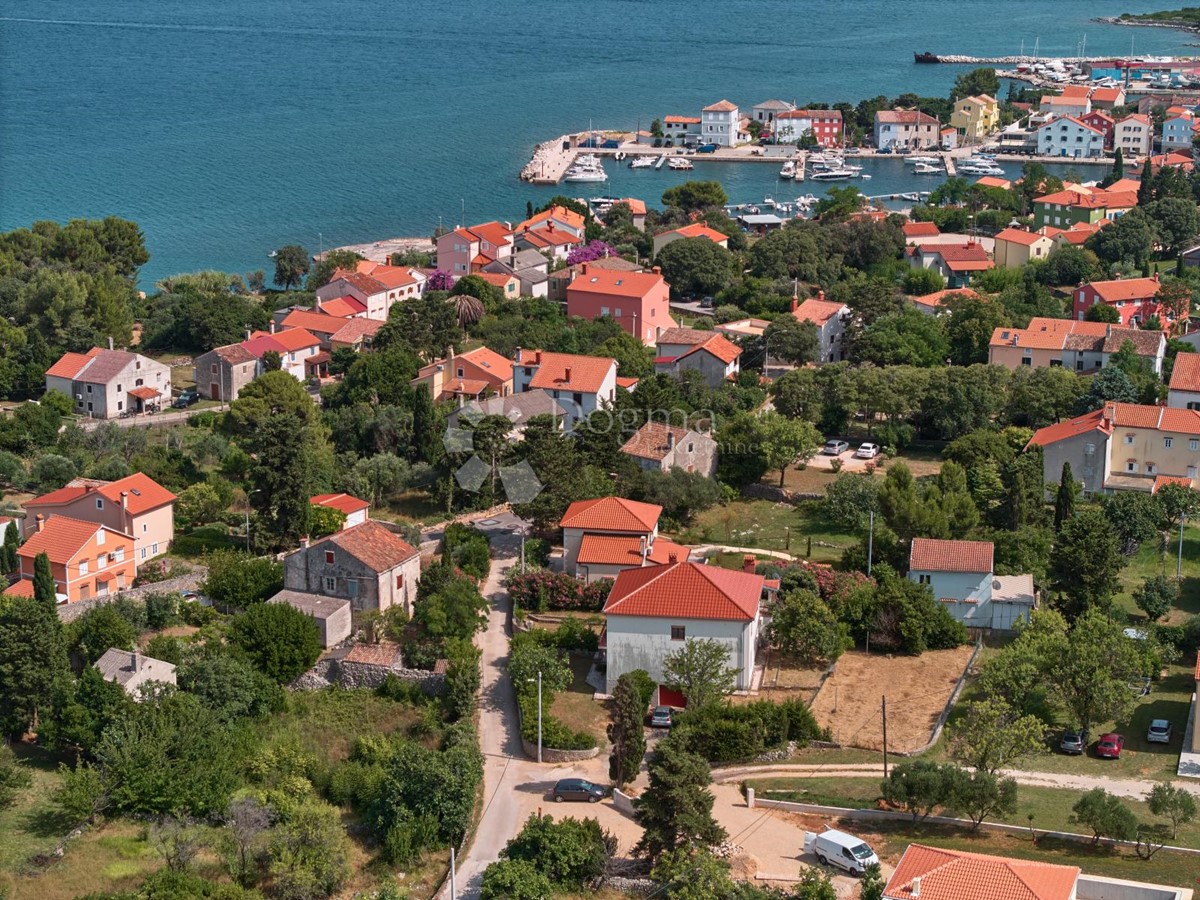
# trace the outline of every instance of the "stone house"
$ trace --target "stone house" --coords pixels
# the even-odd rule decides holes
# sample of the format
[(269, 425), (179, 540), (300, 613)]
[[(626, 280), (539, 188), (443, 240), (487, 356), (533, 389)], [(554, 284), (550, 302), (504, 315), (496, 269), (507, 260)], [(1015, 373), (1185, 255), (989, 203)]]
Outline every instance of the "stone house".
[(303, 592), (287, 590), (281, 590), (266, 602), (289, 605), (313, 619), (318, 630), (321, 648), (327, 649), (340, 643), (352, 634), (352, 617), (350, 601)]
[(418, 551), (377, 521), (370, 520), (313, 542), (302, 539), (300, 548), (284, 559), (284, 589), (348, 600), (354, 611), (376, 610), (383, 612), (395, 605), (401, 605), (410, 615), (420, 577), (420, 556)]
[(712, 436), (690, 429), (652, 421), (643, 425), (621, 448), (622, 452), (634, 458), (642, 469), (667, 473), (674, 467), (711, 477), (716, 473), (718, 446)]
[(142, 685), (153, 682), (175, 686), (177, 682), (175, 665), (134, 651), (110, 648), (96, 662), (94, 666), (105, 680), (117, 683), (130, 695), (137, 698), (139, 689)]
[(65, 353), (45, 373), (45, 390), (57, 390), (73, 400), (75, 414), (89, 418), (112, 419), (126, 412), (140, 413), (171, 400), (171, 368), (138, 353), (113, 349), (111, 339), (109, 349), (94, 348), (86, 353)]
[(237, 399), (241, 389), (257, 377), (259, 361), (255, 355), (239, 343), (216, 348), (200, 355), (195, 358), (193, 374), (197, 392), (204, 399), (227, 402)]

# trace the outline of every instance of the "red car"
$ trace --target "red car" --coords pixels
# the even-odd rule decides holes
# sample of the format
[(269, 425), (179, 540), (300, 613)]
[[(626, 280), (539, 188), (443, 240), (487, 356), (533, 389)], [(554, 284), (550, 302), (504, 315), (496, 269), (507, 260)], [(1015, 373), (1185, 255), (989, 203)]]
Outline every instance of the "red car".
[(1101, 736), (1098, 741), (1096, 747), (1096, 754), (1098, 758), (1119, 759), (1124, 745), (1124, 737), (1115, 733), (1109, 733)]

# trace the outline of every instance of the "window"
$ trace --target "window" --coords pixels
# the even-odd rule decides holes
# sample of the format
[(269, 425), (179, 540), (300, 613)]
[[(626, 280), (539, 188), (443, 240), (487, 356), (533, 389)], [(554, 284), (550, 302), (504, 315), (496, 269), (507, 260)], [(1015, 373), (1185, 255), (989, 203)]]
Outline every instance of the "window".
[(1190, 480), (1196, 478), (1197, 472), (1197, 466), (1187, 466), (1187, 476)]
[(1128, 473), (1136, 473), (1138, 469), (1138, 464), (1134, 461), (1127, 461), (1125, 471)]
[(583, 397), (582, 393), (577, 392), (572, 394), (574, 404), (581, 407), (583, 402)]
[(104, 507), (103, 499), (98, 499), (94, 502), (96, 502), (96, 508), (101, 511)]
[(118, 547), (110, 556), (115, 563), (120, 563), (124, 561), (124, 547)]
[(218, 367), (215, 363), (211, 365), (211, 373), (215, 375), (218, 371)]
[(689, 453), (693, 453), (694, 451), (694, 442), (690, 442), (688, 443), (687, 452)]
[(144, 547), (140, 549), (140, 559), (145, 560), (147, 557), (147, 551)]
[(918, 576), (918, 583), (922, 585), (931, 585), (931, 574), (922, 574)]
[(147, 533), (148, 529), (148, 525), (147, 523), (143, 523), (142, 530), (143, 534)]
[(86, 560), (81, 560), (78, 566), (78, 573), (80, 576), (87, 575), (89, 571), (88, 561)]
[(671, 641), (681, 641), (685, 640), (686, 632), (685, 626), (671, 626)]
[(331, 576), (325, 576), (323, 579), (323, 588), (328, 593), (333, 593), (336, 589), (336, 578)]
[(1021, 366), (1032, 366), (1032, 359), (1029, 357), (1024, 357), (1021, 361)]
[(1156, 470), (1156, 464), (1149, 461), (1146, 465), (1146, 470), (1147, 474), (1154, 474)]
[(118, 401), (117, 406), (118, 411), (122, 410), (123, 408), (123, 403), (122, 401)]
[(326, 550), (324, 554), (326, 564), (331, 566), (334, 562), (334, 557), (335, 555), (333, 550)]
[(1163, 442), (1164, 444), (1164, 448), (1168, 449), (1172, 448), (1173, 444), (1173, 437), (1165, 437)]
[(107, 564), (108, 559), (106, 554), (102, 552), (97, 556), (96, 561), (96, 565), (98, 571), (105, 568)]
[(103, 545), (105, 542), (106, 533), (103, 528), (98, 530), (96, 537), (96, 541), (97, 545)]
[(1127, 445), (1133, 445), (1135, 438), (1135, 434), (1126, 434), (1124, 437), (1124, 443)]
[(1195, 451), (1200, 450), (1200, 439), (1189, 439), (1189, 451)]
[(116, 392), (121, 394), (122, 390), (122, 386), (119, 382), (116, 386)]
[(151, 547), (151, 551), (152, 555), (157, 555), (159, 552), (159, 543), (153, 543)]
[(397, 590), (402, 590), (404, 586), (404, 577), (403, 573), (398, 573), (396, 576), (395, 586)]

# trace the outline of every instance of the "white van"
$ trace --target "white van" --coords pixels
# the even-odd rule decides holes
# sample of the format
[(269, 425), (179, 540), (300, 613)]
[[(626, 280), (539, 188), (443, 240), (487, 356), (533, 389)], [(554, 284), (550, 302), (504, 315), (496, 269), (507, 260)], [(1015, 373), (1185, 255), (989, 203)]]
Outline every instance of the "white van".
[(831, 829), (818, 834), (811, 832), (805, 833), (804, 850), (813, 854), (823, 864), (836, 866), (855, 874), (862, 874), (869, 866), (880, 863), (877, 855), (865, 842), (853, 835), (843, 832)]

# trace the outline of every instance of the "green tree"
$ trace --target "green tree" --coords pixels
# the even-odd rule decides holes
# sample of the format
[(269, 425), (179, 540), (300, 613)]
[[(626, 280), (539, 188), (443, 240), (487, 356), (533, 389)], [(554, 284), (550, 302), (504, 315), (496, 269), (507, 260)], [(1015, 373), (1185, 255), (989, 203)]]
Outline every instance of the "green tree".
[(610, 854), (609, 845), (615, 845), (615, 840), (605, 833), (595, 819), (578, 820), (570, 817), (556, 821), (552, 816), (531, 814), (518, 834), (510, 840), (501, 852), (502, 857), (513, 860), (523, 860), (532, 864), (559, 890), (580, 891), (603, 874)]
[(875, 477), (865, 474), (839, 474), (826, 488), (824, 500), (822, 504), (825, 514), (831, 521), (849, 528), (860, 529), (867, 525), (870, 512), (879, 510), (879, 482)]
[(669, 188), (663, 194), (661, 200), (665, 207), (676, 207), (689, 212), (715, 207), (720, 208), (727, 204), (728, 198), (719, 181), (687, 181), (682, 184)]
[(1121, 623), (1110, 620), (1101, 609), (1093, 608), (1079, 617), (1070, 630), (1064, 655), (1050, 658), (1051, 665), (1043, 683), (1068, 712), (1072, 721), (1084, 730), (1090, 730), (1095, 723), (1115, 720), (1124, 721), (1136, 704), (1137, 698), (1127, 685), (1131, 680), (1146, 673), (1149, 667), (1139, 643), (1125, 635)]
[(232, 724), (244, 719), (259, 718), (282, 709), (286, 697), (279, 685), (244, 659), (228, 653), (215, 653), (195, 659), (190, 659), (179, 667), (177, 675), (180, 688), (193, 695), (221, 721)]
[(1084, 794), (1072, 807), (1073, 813), (1071, 820), (1093, 831), (1093, 844), (1098, 844), (1102, 837), (1117, 840), (1134, 840), (1138, 826), (1136, 817), (1120, 799), (1101, 788), (1094, 788)]
[(790, 419), (771, 411), (757, 417), (757, 434), (759, 441), (759, 450), (768, 469), (778, 470), (780, 474), (779, 485), (783, 487), (788, 467), (800, 462), (807, 462), (816, 453), (822, 442), (821, 434), (809, 423)]
[(208, 482), (200, 482), (189, 486), (179, 494), (176, 508), (179, 517), (194, 526), (207, 524), (216, 521), (225, 510), (225, 504), (216, 489)]
[(973, 830), (977, 830), (983, 821), (990, 816), (1003, 817), (1011, 816), (1017, 809), (1017, 781), (1010, 777), (1000, 777), (992, 773), (978, 770), (970, 773), (962, 772), (954, 780), (953, 790), (948, 804), (965, 813), (972, 822)]
[(1074, 479), (1069, 461), (1063, 463), (1059, 485), (1056, 492), (1055, 503), (1054, 528), (1056, 532), (1061, 532), (1063, 525), (1074, 518), (1076, 500), (1079, 493), (1079, 488), (1077, 483)]
[(35, 598), (48, 609), (54, 610), (57, 605), (57, 587), (53, 574), (50, 560), (46, 552), (36, 555), (34, 562), (33, 593)]
[(134, 702), (121, 685), (105, 679), (95, 667), (86, 665), (75, 684), (64, 678), (55, 696), (52, 713), (47, 717), (39, 737), (50, 746), (63, 750), (73, 749), (91, 754), (109, 726), (130, 714)]
[(646, 712), (646, 707), (634, 679), (626, 672), (619, 677), (613, 695), (613, 706), (612, 721), (607, 728), (607, 734), (610, 744), (609, 776), (616, 785), (622, 786), (636, 779), (646, 748), (643, 724)]
[(335, 270), (341, 269), (350, 272), (356, 271), (358, 263), (364, 259), (360, 254), (347, 250), (336, 249), (325, 252), (322, 256), (312, 267), (306, 282), (307, 291), (314, 292), (331, 282)]
[(1173, 257), (1189, 246), (1200, 231), (1200, 211), (1192, 198), (1167, 197), (1149, 204), (1144, 210), (1150, 221), (1158, 243), (1167, 257)]
[(0, 743), (0, 811), (12, 806), (21, 792), (28, 788), (32, 783), (32, 776), (17, 760), (11, 748), (6, 743)]
[(1097, 303), (1086, 310), (1085, 317), (1087, 321), (1111, 324), (1119, 324), (1121, 320), (1119, 311), (1114, 307), (1104, 303)]
[(1113, 221), (1111, 226), (1102, 229), (1088, 238), (1086, 246), (1095, 253), (1100, 260), (1111, 265), (1128, 263), (1143, 271), (1148, 264), (1154, 241), (1154, 228), (1148, 215), (1139, 207)]
[(681, 649), (666, 655), (663, 659), (664, 683), (673, 690), (681, 692), (687, 699), (690, 709), (700, 709), (711, 703), (715, 703), (733, 691), (738, 673), (737, 669), (729, 666), (730, 654), (726, 647), (715, 640), (688, 638)]
[(48, 453), (38, 457), (31, 467), (30, 477), (39, 492), (45, 493), (56, 490), (64, 486), (78, 475), (79, 471), (74, 461), (62, 455), (52, 453)]
[(274, 281), (287, 291), (301, 284), (303, 277), (309, 270), (309, 254), (301, 245), (287, 245), (276, 250)]
[(860, 900), (884, 900), (884, 890), (886, 886), (886, 882), (882, 875), (879, 864), (873, 864), (864, 872), (860, 882)]
[(1151, 812), (1157, 816), (1170, 819), (1172, 829), (1171, 836), (1173, 840), (1177, 838), (1179, 825), (1189, 823), (1194, 820), (1197, 814), (1197, 805), (1194, 796), (1186, 789), (1167, 782), (1160, 782), (1153, 787), (1147, 796), (1147, 802)]
[[(3, 570), (0, 574), (6, 575), (16, 571), (19, 567), (19, 560), (17, 553), (19, 546), (18, 528), (15, 522), (11, 522), (5, 525), (2, 549), (3, 553)], [(37, 570), (35, 557), (35, 583), (37, 580)]]
[(255, 557), (239, 551), (221, 550), (210, 555), (207, 561), (209, 570), (199, 589), (219, 607), (228, 610), (241, 610), (266, 600), (283, 588), (283, 565), (267, 557)]
[(951, 797), (952, 783), (958, 772), (955, 766), (948, 764), (941, 764), (922, 759), (904, 761), (892, 767), (886, 779), (881, 782), (881, 795), (886, 802), (903, 809), (911, 814), (914, 823), (930, 815), (934, 809), (947, 803)]
[(643, 829), (643, 834), (635, 848), (636, 853), (657, 859), (665, 852), (681, 847), (709, 847), (717, 845), (726, 838), (726, 832), (712, 817), (714, 798), (708, 787), (712, 780), (708, 763), (699, 755), (686, 751), (676, 741), (668, 740), (661, 743), (649, 766), (649, 786), (634, 802), (635, 819)]
[(998, 96), (1000, 89), (1000, 83), (995, 69), (988, 67), (978, 67), (957, 76), (950, 95), (950, 100), (954, 101), (966, 97), (984, 94), (994, 97)]
[(290, 682), (310, 668), (320, 654), (320, 643), (316, 626), (311, 618), (287, 604), (275, 603), (254, 605), (233, 618), (229, 625), (228, 637), (231, 643), (243, 651), (260, 671), (280, 684)]
[(451, 580), (437, 591), (426, 596), (419, 596), (413, 608), (413, 621), (425, 634), (438, 638), (458, 638), (470, 640), (473, 635), (486, 627), (487, 604), (478, 589), (470, 579), (458, 577)]
[(960, 717), (948, 725), (950, 755), (959, 762), (980, 771), (995, 774), (1022, 758), (1039, 753), (1044, 749), (1046, 727), (1040, 719), (1033, 715), (1023, 715), (1000, 697), (988, 697), (968, 704)]
[(553, 888), (549, 880), (538, 869), (534, 864), (526, 860), (501, 859), (487, 866), (483, 874), (480, 890), (481, 900), (544, 900), (552, 895)]
[(481, 652), (468, 640), (459, 638), (447, 641), (444, 650), (448, 664), (445, 677), (445, 691), (443, 698), (448, 713), (454, 720), (469, 718), (474, 710), (482, 680), (480, 668)]
[(694, 295), (712, 295), (726, 287), (734, 271), (734, 256), (730, 251), (706, 237), (695, 237), (671, 241), (658, 252), (655, 263), (661, 267), (663, 276), (677, 294), (685, 296)]
[(311, 504), (309, 512), (309, 527), (310, 537), (315, 539), (333, 534), (343, 529), (347, 517), (344, 511), (330, 507)]
[(988, 362), (990, 341), (996, 328), (1011, 326), (1013, 322), (1006, 309), (1000, 304), (991, 299), (960, 293), (947, 295), (943, 305), (947, 313), (936, 318), (942, 324), (949, 350), (949, 358), (954, 364), (963, 366)]
[(794, 316), (786, 315), (772, 322), (765, 331), (763, 336), (764, 354), (792, 365), (802, 366), (807, 363), (820, 361), (820, 344), (815, 325), (811, 322), (797, 320)]
[(115, 605), (111, 603), (92, 608), (69, 625), (69, 642), (71, 649), (82, 657), (85, 665), (91, 665), (111, 648), (126, 650), (132, 649), (137, 637), (137, 631), (119, 611)]
[(1133, 593), (1134, 602), (1141, 611), (1146, 614), (1148, 620), (1154, 622), (1168, 614), (1179, 598), (1179, 589), (1176, 583), (1165, 575), (1159, 574), (1148, 578)]
[(1059, 594), (1058, 604), (1069, 621), (1073, 621), (1090, 608), (1106, 610), (1120, 587), (1119, 574), (1126, 561), (1120, 552), (1116, 537), (1102, 511), (1095, 508), (1087, 508), (1063, 523), (1051, 555), (1049, 575), (1052, 589)]
[(301, 804), (289, 812), (272, 831), (268, 849), (269, 869), (277, 892), (283, 897), (303, 899), (330, 896), (339, 890), (352, 873), (349, 862), (350, 845), (337, 808), (320, 801), (312, 800)]
[(949, 346), (939, 321), (916, 310), (911, 308), (879, 318), (851, 340), (848, 358), (859, 363), (869, 362), (879, 366), (909, 365), (927, 367), (942, 365), (949, 355)]
[(771, 618), (767, 636), (769, 641), (782, 652), (793, 656), (804, 665), (814, 667), (822, 663), (833, 663), (851, 644), (848, 628), (816, 594), (807, 590), (795, 590), (777, 598), (771, 608)]
[(654, 894), (660, 894), (668, 900), (706, 900), (732, 897), (734, 890), (729, 864), (704, 847), (679, 846), (661, 854), (651, 870), (651, 878), (656, 886)]

